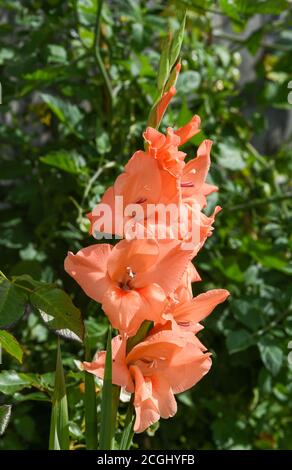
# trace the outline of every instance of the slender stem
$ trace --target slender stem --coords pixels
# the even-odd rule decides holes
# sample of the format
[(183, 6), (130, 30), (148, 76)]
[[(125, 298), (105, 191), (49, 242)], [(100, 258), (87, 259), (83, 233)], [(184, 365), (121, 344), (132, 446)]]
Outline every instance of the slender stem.
[(255, 207), (272, 203), (277, 202), (284, 201), (292, 198), (292, 193), (288, 193), (281, 195), (263, 199), (257, 199), (240, 204), (234, 206), (229, 208), (226, 208), (226, 211), (230, 211), (241, 210), (247, 209)]
[(120, 392), (121, 388), (120, 387), (116, 385), (112, 385), (112, 420), (111, 424), (112, 434), (112, 445), (114, 448), (114, 439), (116, 427), (117, 415), (119, 404)]
[(134, 434), (134, 413), (133, 398), (132, 396), (130, 403), (129, 403), (125, 421), (125, 425), (124, 428), (120, 445), (120, 450), (127, 450), (130, 448)]
[(144, 339), (149, 331), (152, 327), (153, 326), (153, 322), (146, 320), (141, 324), (141, 325), (138, 331), (135, 336), (131, 337), (128, 339), (126, 348), (127, 354), (133, 349), (133, 347)]
[[(93, 375), (85, 371), (85, 403), (84, 401), (85, 409), (85, 432), (86, 446), (87, 450), (97, 450), (98, 446), (97, 427), (97, 406), (96, 399), (95, 380)], [(88, 362), (92, 359), (88, 340), (88, 336), (86, 333), (85, 338), (85, 358)]]
[(101, 17), (103, 2), (103, 0), (99, 0), (98, 5), (95, 28), (93, 46), (95, 54), (95, 58), (98, 66), (103, 78), (106, 87), (109, 100), (110, 113), (112, 108), (113, 96), (112, 89), (110, 79), (105, 67), (100, 53), (100, 49), (99, 45), (100, 41), (101, 21)]

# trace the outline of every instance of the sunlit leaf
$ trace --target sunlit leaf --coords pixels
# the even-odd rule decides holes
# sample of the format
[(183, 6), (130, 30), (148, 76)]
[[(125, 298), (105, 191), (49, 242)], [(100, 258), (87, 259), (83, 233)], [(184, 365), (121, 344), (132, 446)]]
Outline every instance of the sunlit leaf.
[(58, 288), (53, 286), (44, 286), (34, 291), (30, 297), (30, 300), (33, 306), (38, 309), (42, 318), (48, 327), (57, 331), (57, 333), (69, 339), (73, 339), (82, 341), (84, 334), (84, 327), (82, 318), (79, 309), (75, 307), (70, 298), (65, 292)]
[(15, 357), (21, 364), (23, 355), (23, 351), (20, 345), (14, 336), (10, 333), (6, 331), (0, 330), (0, 347), (1, 347), (9, 354), (14, 357)]

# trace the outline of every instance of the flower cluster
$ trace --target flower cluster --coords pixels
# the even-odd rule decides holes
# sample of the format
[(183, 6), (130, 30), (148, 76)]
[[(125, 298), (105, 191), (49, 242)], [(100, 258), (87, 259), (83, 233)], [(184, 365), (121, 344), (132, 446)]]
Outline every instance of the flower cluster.
[[(103, 231), (124, 238), (114, 245), (99, 243), (80, 250), (77, 254), (68, 253), (65, 263), (65, 269), (79, 284), (89, 297), (100, 303), (111, 324), (120, 333), (112, 340), (113, 372), (113, 383), (134, 394), (134, 404), (136, 415), (134, 432), (141, 432), (161, 418), (168, 418), (176, 413), (176, 401), (174, 395), (192, 387), (207, 373), (211, 365), (210, 355), (196, 336), (202, 328), (201, 322), (217, 305), (225, 300), (229, 294), (225, 289), (216, 289), (193, 297), (191, 283), (201, 279), (193, 264), (192, 260), (212, 232), (212, 225), (219, 206), (209, 218), (202, 211), (206, 205), (206, 197), (218, 188), (205, 182), (210, 164), (211, 140), (204, 140), (199, 147), (196, 157), (185, 163), (186, 154), (179, 147), (199, 132), (200, 118), (196, 115), (188, 124), (177, 130), (167, 129), (166, 135), (149, 126), (144, 133), (145, 150), (136, 152), (125, 166), (125, 170), (105, 193), (100, 203), (89, 216), (93, 235), (97, 224), (100, 232), (100, 207), (107, 205), (115, 216), (113, 223), (103, 219)], [(92, 363), (83, 363), (86, 370), (102, 378), (105, 365), (105, 352), (98, 352)], [(184, 218), (176, 214), (172, 222), (159, 218), (159, 208), (168, 204), (183, 209)], [(159, 120), (175, 91), (172, 87), (158, 104), (157, 111)], [(141, 342), (131, 341), (145, 321), (149, 321), (150, 329)], [(119, 215), (115, 214), (117, 197), (122, 199), (123, 210)], [(160, 228), (164, 228), (164, 237), (159, 236)], [(195, 229), (196, 235), (195, 240), (190, 235)]]

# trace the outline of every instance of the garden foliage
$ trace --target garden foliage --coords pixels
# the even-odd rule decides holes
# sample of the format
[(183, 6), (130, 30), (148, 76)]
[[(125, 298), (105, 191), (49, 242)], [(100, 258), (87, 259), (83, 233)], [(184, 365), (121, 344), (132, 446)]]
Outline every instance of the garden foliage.
[[(199, 337), (213, 354), (213, 366), (209, 373), (192, 391), (178, 395), (179, 411), (171, 421), (162, 421), (134, 440), (141, 448), (286, 449), (292, 446), (291, 408), (292, 370), (287, 358), (292, 347), (291, 273), (291, 188), (288, 176), (291, 171), (291, 105), (288, 101), (292, 45), (290, 4), (284, 0), (242, 1), (173, 1), (105, 0), (101, 13), (97, 0), (67, 0), (28, 1), (0, 0), (2, 23), (0, 33), (0, 77), (2, 93), (0, 138), (1, 146), (0, 181), (1, 273), (0, 294), (0, 340), (3, 350), (0, 374), (0, 449), (48, 448), (52, 405), (64, 409), (63, 380), (65, 375), (68, 405), (69, 434), (60, 445), (79, 449), (85, 447), (84, 406), (84, 373), (78, 369), (73, 359), (84, 360), (84, 322), (87, 330), (85, 341), (88, 356), (105, 347), (108, 324), (97, 304), (89, 299), (64, 271), (63, 261), (69, 249), (74, 252), (92, 243), (87, 215), (99, 201), (106, 188), (112, 184), (134, 151), (143, 146), (142, 136), (150, 110), (162, 85), (156, 81), (161, 50), (168, 33), (179, 28), (185, 7), (189, 10), (181, 53), (182, 67), (176, 86), (177, 91), (160, 127), (180, 127), (195, 114), (199, 114), (204, 124), (201, 131), (183, 149), (194, 156), (198, 145), (207, 137), (214, 141), (210, 182), (221, 189), (209, 197), (208, 214), (219, 204), (224, 208), (216, 219), (216, 230), (196, 259), (196, 266), (204, 282), (194, 285), (194, 294), (219, 286), (230, 291), (232, 297), (209, 317)], [(126, 407), (120, 406), (118, 418), (119, 430), (124, 426)], [(97, 391), (98, 422), (100, 418), (100, 383), (91, 384)], [(64, 374), (60, 367), (61, 357), (56, 331), (60, 334)], [(55, 377), (57, 351), (59, 366)]]

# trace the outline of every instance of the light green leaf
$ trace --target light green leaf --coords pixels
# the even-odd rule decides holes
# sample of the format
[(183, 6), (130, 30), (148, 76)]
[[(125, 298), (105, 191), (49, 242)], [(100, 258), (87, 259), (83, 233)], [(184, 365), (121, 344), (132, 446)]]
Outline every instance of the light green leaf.
[(6, 331), (0, 330), (0, 347), (1, 347), (9, 354), (14, 357), (21, 363), (22, 363), (23, 353), (23, 351), (20, 345), (14, 336)]
[(269, 370), (273, 375), (277, 375), (281, 368), (283, 361), (283, 351), (273, 341), (266, 338), (262, 338), (258, 343), (258, 347), (260, 352), (261, 358), (267, 370)]
[(77, 128), (78, 125), (83, 118), (83, 115), (77, 106), (65, 101), (59, 97), (48, 94), (42, 93), (40, 95), (43, 100), (62, 123), (63, 123), (73, 132), (79, 135)]
[(189, 70), (181, 73), (178, 78), (177, 87), (177, 91), (181, 93), (182, 95), (187, 96), (191, 93), (198, 89), (199, 86), (201, 81), (201, 77), (199, 73), (198, 72)]
[(48, 46), (49, 54), (48, 61), (51, 62), (55, 63), (59, 63), (63, 64), (67, 62), (67, 52), (65, 48), (63, 46), (55, 44), (51, 44), (49, 45)]
[(231, 170), (242, 170), (247, 165), (243, 157), (243, 152), (237, 147), (235, 142), (231, 141), (227, 142), (218, 144), (219, 152), (220, 152), (220, 156), (218, 161), (219, 165)]
[(170, 50), (170, 56), (169, 58), (170, 68), (171, 70), (176, 63), (179, 57), (180, 52), (184, 36), (185, 25), (186, 19), (186, 13), (185, 13), (181, 24), (178, 30), (174, 34)]
[(46, 164), (60, 169), (65, 171), (69, 173), (75, 174), (84, 173), (86, 170), (86, 163), (83, 157), (73, 150), (69, 151), (70, 150), (60, 149), (61, 150), (54, 151), (40, 157), (41, 161)]
[(0, 436), (2, 436), (6, 430), (7, 427), (11, 416), (11, 405), (1, 405), (0, 408)]
[(83, 25), (86, 26), (94, 25), (96, 19), (98, 0), (77, 0), (76, 4), (79, 22)]
[(24, 312), (26, 301), (26, 296), (24, 292), (19, 288), (15, 286), (10, 282), (4, 278), (0, 276), (0, 328), (4, 328), (18, 321), (22, 316)]
[(169, 55), (170, 41), (169, 37), (164, 40), (162, 47), (162, 50), (160, 59), (159, 66), (157, 81), (158, 91), (163, 90), (164, 87), (168, 79), (169, 74), (170, 70)]
[(2, 371), (0, 374), (0, 392), (6, 394), (11, 395), (25, 388), (32, 386), (32, 380), (30, 376), (26, 374), (16, 372), (12, 370), (10, 371)]
[(94, 34), (94, 27), (96, 20), (97, 10), (98, 4), (98, 0), (77, 0), (76, 4), (79, 23), (78, 29), (78, 33), (82, 42), (86, 47), (90, 48), (93, 46)]
[(70, 298), (64, 291), (54, 286), (49, 285), (40, 288), (33, 292), (30, 297), (30, 300), (33, 306), (38, 309), (42, 318), (49, 328), (56, 330), (58, 334), (67, 338), (82, 341), (84, 336), (84, 326), (80, 311), (77, 307), (75, 307)]

